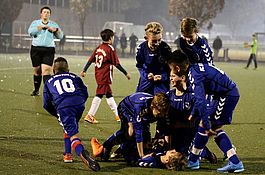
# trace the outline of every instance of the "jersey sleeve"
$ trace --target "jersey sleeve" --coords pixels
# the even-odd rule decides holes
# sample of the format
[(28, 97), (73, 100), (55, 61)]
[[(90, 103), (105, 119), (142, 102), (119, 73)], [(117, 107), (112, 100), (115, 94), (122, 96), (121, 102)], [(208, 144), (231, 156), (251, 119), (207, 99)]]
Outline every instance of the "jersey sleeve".
[(52, 96), (47, 86), (47, 84), (44, 85), (43, 94), (43, 108), (52, 115), (56, 117), (57, 117), (57, 113), (55, 108), (52, 102)]
[(119, 65), (120, 63), (118, 56), (116, 52), (116, 51), (113, 46), (109, 45), (110, 49), (110, 55), (111, 63), (115, 66)]
[(34, 21), (33, 21), (28, 29), (28, 34), (32, 37), (36, 36), (39, 32), (37, 28), (38, 24), (38, 21), (36, 20)]

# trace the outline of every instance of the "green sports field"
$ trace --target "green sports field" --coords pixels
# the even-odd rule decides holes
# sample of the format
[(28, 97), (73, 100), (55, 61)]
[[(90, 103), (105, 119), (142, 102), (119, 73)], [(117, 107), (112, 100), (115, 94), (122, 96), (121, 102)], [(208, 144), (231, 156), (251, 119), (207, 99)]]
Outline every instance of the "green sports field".
[[(222, 160), (223, 154), (219, 151), (212, 138), (208, 144), (210, 149), (214, 151), (218, 158), (218, 164), (212, 165), (206, 162), (201, 162), (201, 169), (197, 171), (186, 170), (179, 172), (173, 172), (166, 170), (130, 167), (120, 160), (114, 160), (110, 162), (100, 162), (101, 167), (101, 171), (96, 173), (86, 168), (78, 157), (74, 156), (74, 162), (69, 164), (63, 163), (62, 156), (64, 148), (62, 128), (58, 125), (57, 120), (42, 109), (42, 96), (36, 97), (31, 97), (30, 94), (33, 89), (31, 61), (28, 54), (0, 54), (0, 175), (11, 174), (27, 175), (32, 174), (58, 174), (62, 175), (87, 174), (142, 174), (150, 174), (154, 175), (169, 174), (199, 174), (203, 175), (210, 174), (216, 174), (216, 169), (226, 164)], [(257, 70), (244, 70), (245, 63), (216, 63), (216, 65), (227, 73), (238, 85), (241, 95), (240, 101), (234, 113), (233, 124), (224, 128), (237, 148), (237, 152), (244, 164), (246, 171), (242, 174), (265, 174), (265, 95), (265, 65), (260, 65)], [(114, 120), (114, 115), (110, 110), (104, 99), (96, 115), (100, 123), (93, 125), (86, 123), (81, 118), (80, 125), (80, 137), (83, 141), (86, 148), (91, 151), (89, 141), (91, 137), (97, 137), (101, 143), (111, 134), (119, 128), (119, 124)], [(134, 92), (136, 87), (139, 75), (135, 67), (135, 59), (121, 59), (121, 64), (132, 74), (132, 78), (129, 82), (124, 75), (115, 69), (112, 90), (117, 103), (125, 96)], [(92, 65), (88, 72), (87, 77), (83, 79), (88, 88), (90, 96), (86, 104), (86, 109), (85, 114), (88, 110), (92, 99), (95, 94), (95, 89), (96, 85), (93, 73), (94, 69)], [(76, 56), (65, 56), (69, 61), (71, 72), (78, 74), (82, 69), (86, 61), (86, 57)]]

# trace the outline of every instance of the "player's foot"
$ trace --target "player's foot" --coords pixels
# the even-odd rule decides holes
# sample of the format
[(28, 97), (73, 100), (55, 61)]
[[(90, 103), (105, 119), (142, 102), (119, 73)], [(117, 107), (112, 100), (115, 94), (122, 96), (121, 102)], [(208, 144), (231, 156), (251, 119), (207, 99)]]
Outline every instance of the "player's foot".
[(89, 167), (90, 169), (94, 171), (98, 171), (100, 170), (100, 166), (97, 161), (92, 158), (89, 154), (87, 150), (83, 150), (81, 154), (80, 153), (80, 157), (85, 165)]
[(87, 114), (84, 119), (86, 121), (90, 123), (95, 124), (99, 123), (94, 116), (93, 116), (89, 114)]
[(121, 121), (119, 116), (115, 116), (115, 120), (118, 122), (120, 122)]
[(35, 89), (31, 94), (31, 96), (39, 96), (40, 95), (39, 91), (35, 91)]
[(242, 161), (238, 162), (240, 163), (234, 164), (233, 163), (229, 161), (224, 167), (220, 168), (217, 169), (217, 172), (222, 173), (239, 173), (244, 171), (244, 167)]
[(196, 170), (200, 168), (199, 162), (199, 158), (196, 162), (188, 161), (188, 163), (187, 167), (192, 170)]
[(93, 154), (95, 157), (98, 157), (103, 153), (104, 149), (103, 147), (96, 138), (92, 137), (94, 138), (91, 138), (91, 143)]
[(64, 158), (63, 159), (65, 163), (69, 163), (73, 162), (72, 154), (70, 153), (65, 153)]

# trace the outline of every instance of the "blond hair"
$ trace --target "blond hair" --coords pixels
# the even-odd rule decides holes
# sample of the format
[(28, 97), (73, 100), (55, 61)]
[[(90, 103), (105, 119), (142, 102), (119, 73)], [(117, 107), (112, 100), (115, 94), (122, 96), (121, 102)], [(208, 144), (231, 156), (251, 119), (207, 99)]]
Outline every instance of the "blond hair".
[(161, 24), (157, 22), (150, 22), (146, 24), (145, 29), (145, 33), (146, 35), (150, 33), (155, 34), (159, 34), (163, 32), (163, 28)]

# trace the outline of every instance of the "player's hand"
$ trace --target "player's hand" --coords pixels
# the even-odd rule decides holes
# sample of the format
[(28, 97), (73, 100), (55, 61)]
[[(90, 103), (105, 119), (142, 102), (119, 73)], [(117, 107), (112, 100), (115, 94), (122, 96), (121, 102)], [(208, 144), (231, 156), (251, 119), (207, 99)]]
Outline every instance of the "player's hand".
[(58, 31), (58, 28), (48, 27), (48, 31), (51, 31), (49, 32), (54, 33)]
[(128, 72), (126, 76), (129, 81), (131, 78), (131, 76)]
[(154, 77), (154, 81), (160, 81), (162, 77), (161, 75), (155, 75)]
[(128, 124), (128, 135), (131, 136), (133, 135), (133, 125), (130, 121)]
[(148, 76), (149, 81), (150, 80), (154, 79), (154, 74), (153, 73), (149, 73)]
[(86, 72), (82, 71), (80, 74), (81, 77), (85, 77), (86, 76)]
[(193, 117), (191, 114), (188, 118), (189, 122), (190, 121), (194, 118)]
[(217, 132), (213, 131), (215, 130), (210, 129), (208, 130), (206, 130), (206, 134), (209, 136), (217, 135)]
[(46, 25), (39, 25), (41, 26), (37, 26), (38, 31), (45, 30), (48, 28)]

